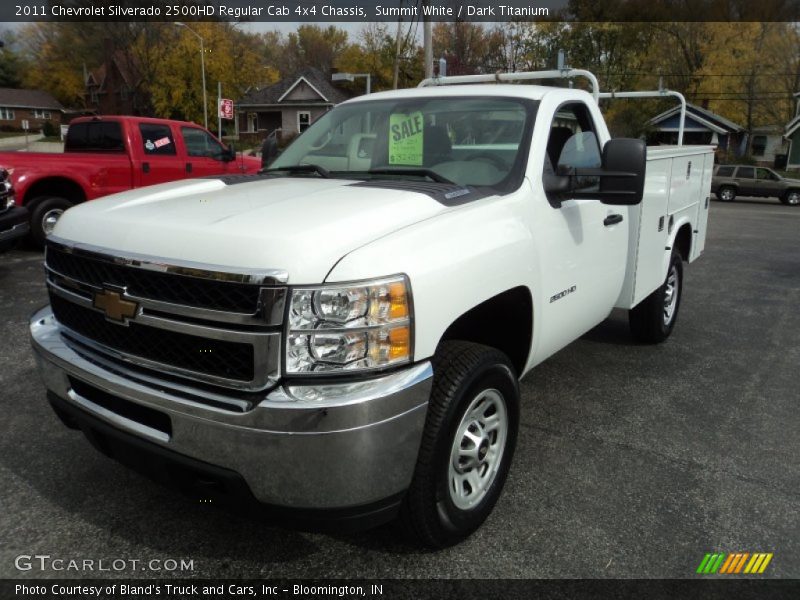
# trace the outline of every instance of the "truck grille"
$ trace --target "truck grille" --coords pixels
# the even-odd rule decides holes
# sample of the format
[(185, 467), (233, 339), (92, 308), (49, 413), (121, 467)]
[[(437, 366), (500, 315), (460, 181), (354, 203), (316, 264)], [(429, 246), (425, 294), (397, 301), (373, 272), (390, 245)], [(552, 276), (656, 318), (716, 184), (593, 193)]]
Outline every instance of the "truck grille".
[[(284, 284), (288, 276), (281, 270), (238, 271), (195, 263), (170, 263), (142, 255), (118, 256), (104, 249), (79, 247), (51, 235), (47, 244), (46, 265), (47, 283), (54, 317), (64, 328), (65, 342), (80, 345), (101, 360), (140, 374), (144, 370), (160, 384), (193, 388), (222, 387), (240, 392), (259, 392), (275, 384), (280, 376), (281, 328), (287, 290)], [(124, 308), (125, 317), (117, 315)]]
[(250, 314), (256, 313), (259, 307), (260, 286), (256, 285), (203, 279), (144, 270), (76, 255), (60, 250), (53, 246), (47, 246), (46, 265), (54, 271), (69, 278), (98, 287), (108, 285), (125, 286), (130, 295), (176, 304), (214, 310)]
[(254, 350), (251, 344), (222, 341), (159, 329), (134, 323), (124, 326), (109, 323), (101, 313), (75, 304), (51, 292), (50, 296), (51, 306), (55, 317), (63, 325), (81, 336), (121, 353), (199, 373), (205, 373), (217, 377), (248, 382), (254, 378)]

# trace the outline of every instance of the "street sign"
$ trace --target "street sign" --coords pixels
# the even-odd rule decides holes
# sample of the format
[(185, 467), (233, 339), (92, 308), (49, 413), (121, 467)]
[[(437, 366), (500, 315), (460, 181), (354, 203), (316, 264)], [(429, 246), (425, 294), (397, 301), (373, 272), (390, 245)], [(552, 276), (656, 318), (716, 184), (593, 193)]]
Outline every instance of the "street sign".
[(220, 99), (219, 110), (219, 114), (220, 118), (228, 120), (234, 120), (234, 111), (233, 100), (229, 99)]
[(21, 122), (22, 128), (23, 130), (28, 131), (29, 129), (29, 121), (27, 120), (22, 120)]

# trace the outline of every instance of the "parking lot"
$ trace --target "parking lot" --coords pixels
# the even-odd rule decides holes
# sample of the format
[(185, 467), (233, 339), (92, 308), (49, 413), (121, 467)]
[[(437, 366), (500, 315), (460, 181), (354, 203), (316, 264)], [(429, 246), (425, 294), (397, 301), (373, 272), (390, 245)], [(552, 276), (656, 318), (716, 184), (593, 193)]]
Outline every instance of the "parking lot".
[(739, 200), (731, 205), (713, 201), (705, 256), (688, 268), (678, 326), (663, 346), (637, 346), (629, 339), (626, 314), (617, 314), (530, 373), (522, 383), (522, 425), (512, 471), (504, 493), (487, 523), (467, 542), (439, 553), (423, 552), (407, 542), (395, 524), (367, 532), (324, 534), (282, 529), (208, 505), (197, 504), (114, 463), (93, 449), (80, 433), (64, 428), (48, 407), (27, 340), (27, 317), (46, 301), (40, 253), (18, 249), (0, 257), (0, 378), (2, 413), (0, 425), (0, 577), (164, 576), (134, 569), (105, 573), (17, 571), (13, 559), (20, 554), (47, 554), (68, 559), (194, 559), (194, 570), (176, 576), (208, 578), (265, 577), (306, 578), (341, 577), (416, 578), (692, 577), (706, 551), (775, 553), (765, 576), (800, 578), (800, 417), (798, 388), (800, 363), (800, 211), (771, 200)]

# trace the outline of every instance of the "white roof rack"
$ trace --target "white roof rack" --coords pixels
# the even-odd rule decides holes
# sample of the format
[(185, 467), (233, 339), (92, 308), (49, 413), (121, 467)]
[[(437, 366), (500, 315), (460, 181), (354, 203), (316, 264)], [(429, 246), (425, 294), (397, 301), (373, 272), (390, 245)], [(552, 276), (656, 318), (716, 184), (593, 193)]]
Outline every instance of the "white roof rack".
[(592, 89), (592, 95), (597, 103), (601, 99), (628, 98), (650, 98), (671, 96), (678, 98), (681, 104), (680, 120), (678, 138), (678, 146), (683, 145), (683, 139), (686, 111), (686, 99), (681, 93), (663, 88), (653, 91), (600, 92), (598, 78), (589, 70), (566, 68), (552, 70), (489, 74), (436, 77), (424, 79), (417, 87), (482, 83), (495, 83), (566, 78), (570, 79), (580, 77), (588, 79)]
[(650, 91), (633, 91), (611, 92), (603, 92), (599, 94), (599, 99), (630, 98), (653, 98), (671, 96), (679, 99), (681, 105), (677, 145), (682, 147), (687, 106), (684, 95), (679, 92), (662, 88), (662, 89)]
[(424, 79), (417, 87), (426, 87), (440, 85), (450, 85), (480, 83), (498, 83), (529, 80), (535, 80), (582, 77), (588, 79), (591, 85), (593, 98), (598, 101), (600, 92), (597, 77), (588, 70), (566, 68), (556, 70), (489, 74), (439, 77)]

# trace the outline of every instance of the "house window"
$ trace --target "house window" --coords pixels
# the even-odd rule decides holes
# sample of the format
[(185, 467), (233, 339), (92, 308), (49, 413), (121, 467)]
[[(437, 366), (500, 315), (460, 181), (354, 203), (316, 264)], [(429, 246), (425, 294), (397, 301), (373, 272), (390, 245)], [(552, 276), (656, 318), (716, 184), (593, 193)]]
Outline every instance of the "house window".
[(303, 133), (310, 126), (311, 118), (311, 113), (306, 111), (298, 111), (297, 116), (298, 132)]
[(9, 108), (0, 107), (0, 120), (14, 120), (15, 116), (15, 111)]
[(51, 112), (46, 110), (35, 109), (34, 112), (34, 117), (35, 119), (39, 119), (50, 120), (51, 118)]
[(752, 155), (760, 157), (764, 156), (766, 148), (767, 139), (765, 135), (755, 135), (752, 140)]

